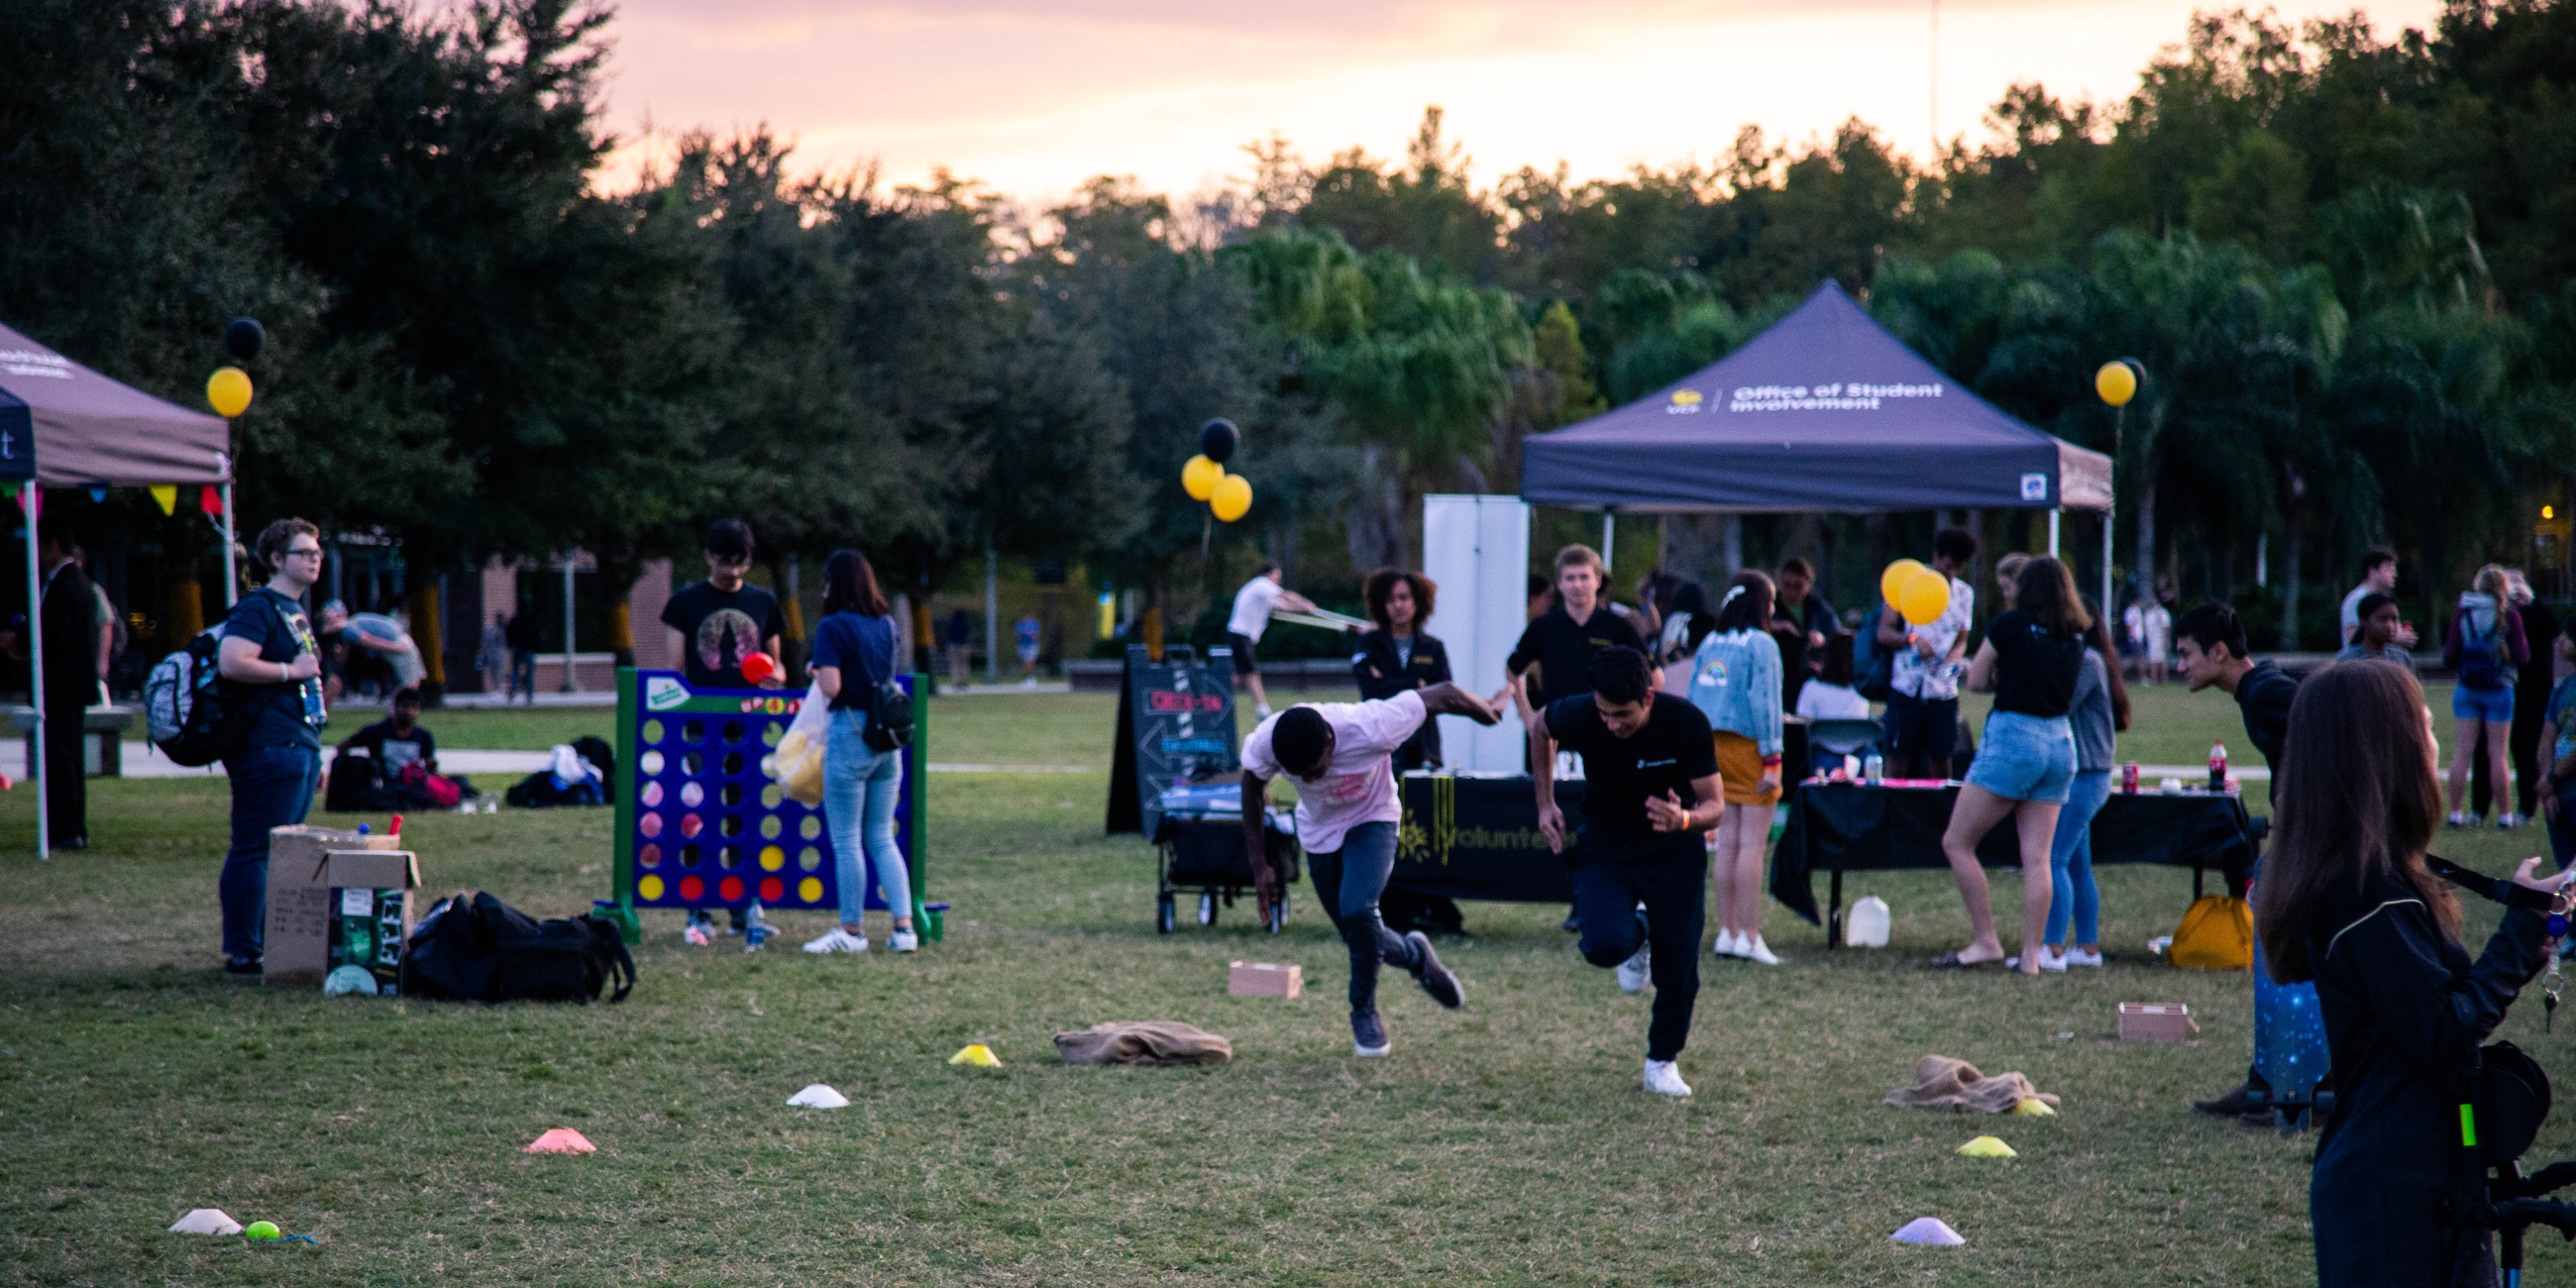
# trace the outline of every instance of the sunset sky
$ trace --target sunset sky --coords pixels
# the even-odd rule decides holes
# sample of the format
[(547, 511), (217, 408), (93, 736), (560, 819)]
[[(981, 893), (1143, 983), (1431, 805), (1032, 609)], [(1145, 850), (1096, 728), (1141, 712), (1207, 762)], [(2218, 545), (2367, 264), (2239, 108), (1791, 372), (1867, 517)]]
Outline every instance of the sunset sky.
[[(729, 130), (765, 122), (798, 145), (792, 164), (809, 172), (878, 160), (888, 183), (921, 183), (937, 165), (1040, 204), (1098, 173), (1134, 175), (1152, 189), (1185, 195), (1247, 173), (1242, 145), (1279, 132), (1312, 162), (1353, 144), (1397, 157), (1427, 103), (1445, 107), (1449, 136), (1466, 144), (1482, 182), (1525, 165), (1568, 163), (1577, 179), (1723, 154), (1743, 123), (1798, 141), (1857, 115), (1918, 156), (1933, 131), (1931, 0), (1813, 0), (1809, 3), (1491, 0), (1311, 0), (1295, 4), (1144, 0), (621, 0), (611, 72), (611, 126), (626, 140), (607, 182), (616, 187), (685, 127)], [(2037, 79), (2062, 98), (2120, 99), (2157, 48), (2182, 40), (2190, 0), (1944, 0), (1939, 7), (1939, 131), (1984, 138), (1983, 111), (2010, 82)], [(2439, 0), (2381, 0), (2367, 7), (2382, 33), (2432, 22)], [(2290, 0), (2276, 8), (2289, 21), (2349, 10), (2353, 5)]]

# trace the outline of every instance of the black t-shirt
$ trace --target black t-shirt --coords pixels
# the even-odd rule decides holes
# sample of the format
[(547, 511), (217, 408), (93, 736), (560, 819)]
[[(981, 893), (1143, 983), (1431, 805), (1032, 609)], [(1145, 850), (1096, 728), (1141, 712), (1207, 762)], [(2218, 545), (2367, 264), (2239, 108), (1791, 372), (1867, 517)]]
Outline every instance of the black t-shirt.
[(764, 650), (767, 640), (784, 634), (784, 620), (777, 600), (768, 590), (746, 583), (729, 594), (701, 581), (678, 591), (666, 605), (660, 620), (683, 634), (686, 682), (695, 687), (728, 688), (754, 687), (742, 674), (740, 663), (746, 654)]
[(2043, 718), (2064, 717), (2070, 709), (2086, 643), (2080, 635), (2048, 633), (2030, 613), (2016, 609), (1998, 616), (1989, 628), (1987, 638), (1997, 651), (1994, 710)]
[(1533, 705), (1550, 705), (1561, 700), (1590, 694), (1590, 663), (1600, 650), (1618, 645), (1645, 652), (1640, 636), (1628, 621), (1605, 606), (1599, 606), (1578, 626), (1560, 603), (1529, 624), (1507, 661), (1507, 672), (1519, 674), (1534, 660), (1540, 667), (1540, 684), (1531, 696)]
[[(245, 749), (281, 746), (321, 747), (317, 729), (325, 716), (319, 678), (293, 683), (231, 683), (244, 702)], [(268, 663), (286, 663), (317, 648), (307, 615), (301, 603), (264, 587), (239, 599), (225, 623), (225, 640), (242, 639), (259, 646), (259, 659)]]
[(2283, 671), (2272, 660), (2257, 661), (2240, 679), (2235, 694), (2250, 739), (2265, 759), (2267, 767), (2277, 776), (2281, 772), (2280, 753), (2290, 709), (2298, 689), (2299, 679)]
[(393, 720), (389, 718), (364, 727), (342, 745), (347, 749), (364, 749), (376, 759), (386, 779), (391, 780), (411, 763), (434, 763), (436, 758), (435, 739), (427, 728), (416, 723), (408, 735), (397, 732)]
[(1698, 802), (1694, 781), (1717, 774), (1712, 728), (1705, 715), (1689, 702), (1657, 693), (1643, 727), (1627, 739), (1615, 736), (1602, 719), (1592, 694), (1552, 702), (1543, 714), (1550, 737), (1562, 748), (1582, 755), (1585, 767), (1584, 830), (1586, 838), (1618, 844), (1682, 835), (1655, 832), (1646, 814), (1645, 801), (1673, 792), (1687, 808)]

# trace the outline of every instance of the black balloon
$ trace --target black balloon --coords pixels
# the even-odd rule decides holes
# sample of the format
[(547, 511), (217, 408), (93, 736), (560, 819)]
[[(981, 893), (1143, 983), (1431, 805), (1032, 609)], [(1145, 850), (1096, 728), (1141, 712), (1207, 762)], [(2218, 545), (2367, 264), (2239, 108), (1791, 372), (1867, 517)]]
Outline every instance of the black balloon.
[(238, 360), (249, 361), (256, 358), (264, 347), (265, 333), (262, 324), (253, 318), (243, 317), (234, 319), (226, 326), (223, 337), (225, 350)]
[(1240, 441), (1240, 432), (1234, 424), (1222, 417), (1205, 422), (1200, 431), (1200, 454), (1221, 465), (1227, 462)]

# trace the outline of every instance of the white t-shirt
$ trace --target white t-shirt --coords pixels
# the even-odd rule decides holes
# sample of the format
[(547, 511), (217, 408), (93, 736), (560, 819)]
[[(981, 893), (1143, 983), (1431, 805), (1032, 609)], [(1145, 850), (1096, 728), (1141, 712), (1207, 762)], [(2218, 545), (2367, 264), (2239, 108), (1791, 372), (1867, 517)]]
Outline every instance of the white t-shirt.
[(1795, 714), (1806, 719), (1867, 718), (1871, 715), (1869, 701), (1851, 688), (1811, 679), (1801, 689)]
[(2351, 590), (2342, 600), (2339, 617), (2339, 640), (2349, 644), (2359, 623), (2358, 612), (2360, 601), (2367, 596), (2378, 592), (2374, 586), (2366, 581)]
[[(1311, 854), (1339, 851), (1346, 833), (1359, 824), (1402, 820), (1389, 756), (1423, 724), (1427, 711), (1418, 691), (1408, 691), (1391, 698), (1354, 703), (1312, 704), (1331, 723), (1336, 743), (1324, 777), (1313, 782), (1297, 779), (1296, 824), (1301, 845)], [(1272, 736), (1279, 714), (1262, 721), (1244, 741), (1241, 756), (1243, 770), (1266, 779), (1284, 772), (1272, 752)]]
[(1975, 591), (1965, 582), (1953, 577), (1948, 610), (1937, 620), (1910, 630), (1933, 649), (1934, 657), (1927, 661), (1909, 644), (1898, 647), (1892, 656), (1891, 690), (1922, 701), (1955, 700), (1958, 696), (1958, 672), (1948, 660), (1949, 650), (1971, 624)]
[(1234, 601), (1227, 630), (1256, 641), (1260, 638), (1276, 605), (1285, 592), (1283, 586), (1265, 575), (1253, 578), (1240, 589)]
[(2150, 660), (2162, 660), (2168, 656), (2171, 613), (2159, 603), (2144, 607), (2134, 604), (2125, 611), (2124, 620), (2132, 643)]

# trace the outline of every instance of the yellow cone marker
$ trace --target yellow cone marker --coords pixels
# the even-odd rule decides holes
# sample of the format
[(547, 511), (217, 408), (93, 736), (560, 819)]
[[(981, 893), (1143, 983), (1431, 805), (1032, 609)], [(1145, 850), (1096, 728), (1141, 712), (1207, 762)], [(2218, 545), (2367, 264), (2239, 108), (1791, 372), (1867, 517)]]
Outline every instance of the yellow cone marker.
[(972, 1044), (965, 1047), (948, 1059), (947, 1063), (951, 1065), (970, 1065), (989, 1068), (1001, 1068), (1001, 1063), (985, 1044)]
[(1998, 1138), (1989, 1135), (1976, 1137), (1954, 1151), (1962, 1156), (2012, 1158), (2018, 1156), (2016, 1151)]
[(2038, 1117), (2057, 1116), (2057, 1111), (2045, 1102), (2035, 1097), (2028, 1097), (2019, 1101), (2010, 1112), (2016, 1115)]

